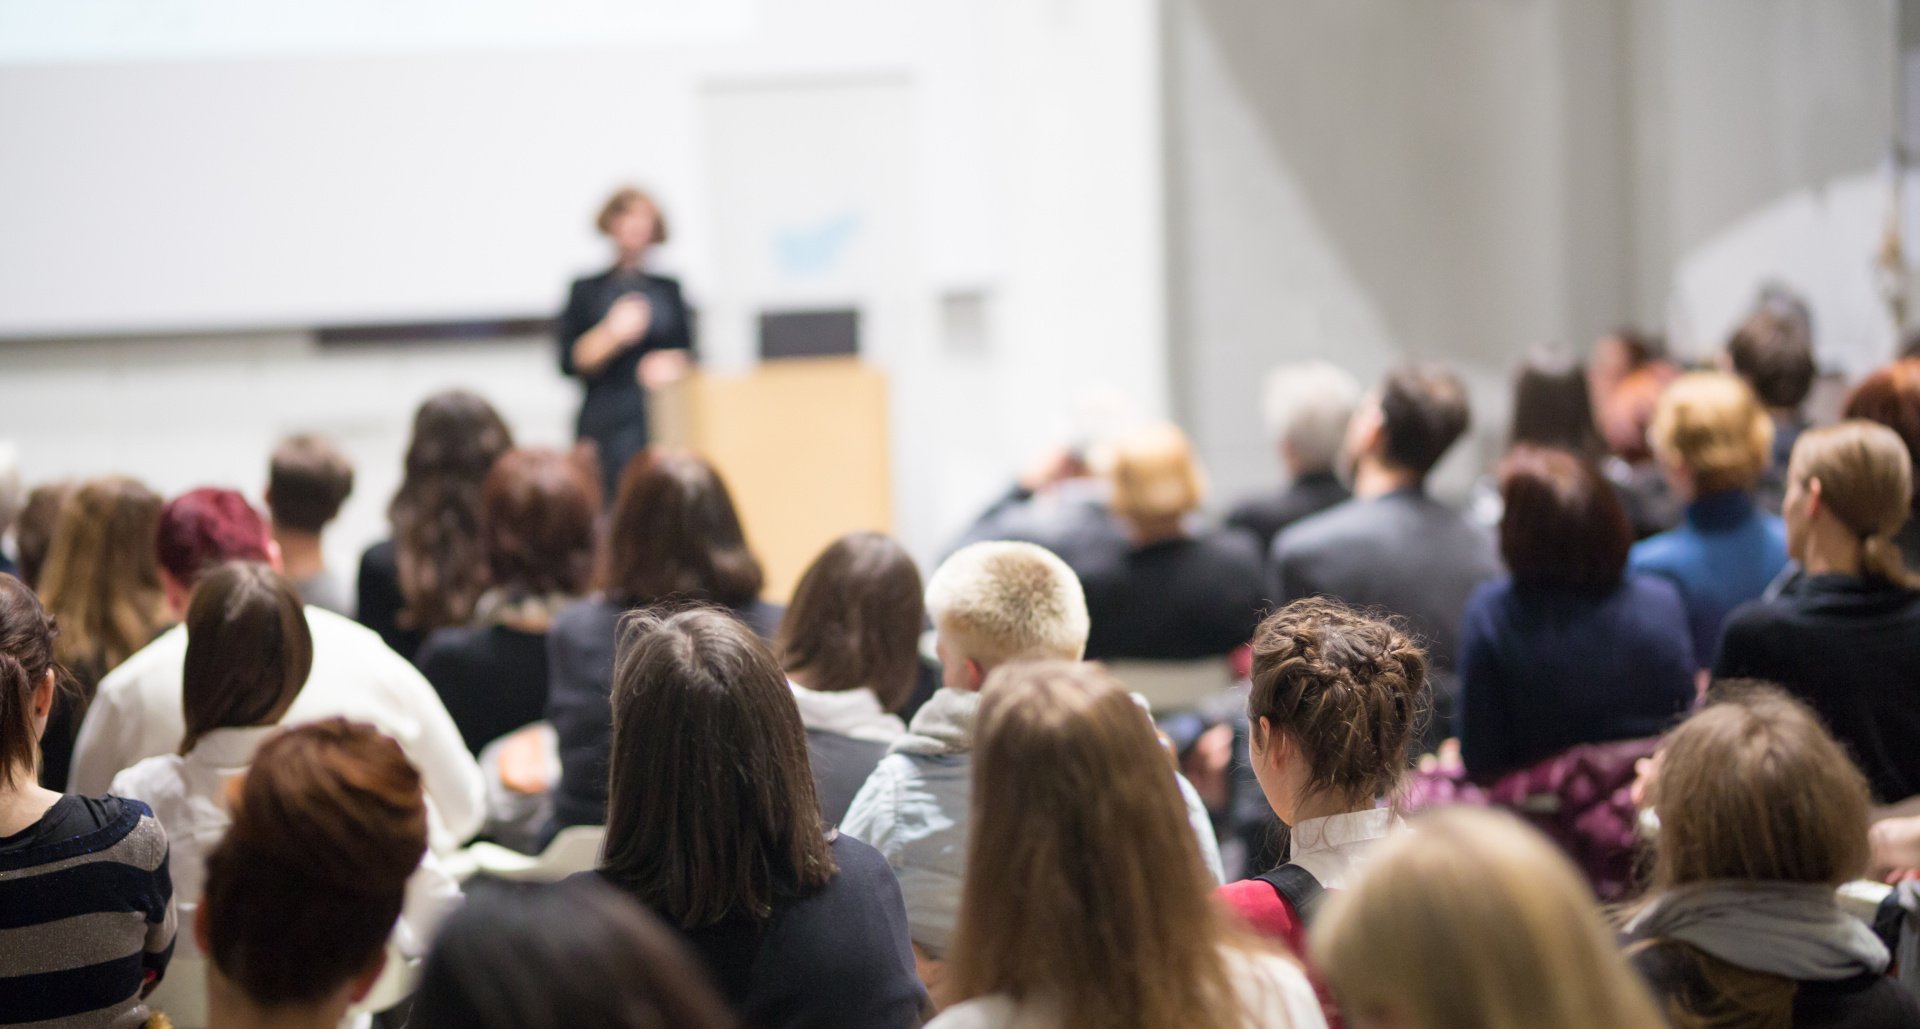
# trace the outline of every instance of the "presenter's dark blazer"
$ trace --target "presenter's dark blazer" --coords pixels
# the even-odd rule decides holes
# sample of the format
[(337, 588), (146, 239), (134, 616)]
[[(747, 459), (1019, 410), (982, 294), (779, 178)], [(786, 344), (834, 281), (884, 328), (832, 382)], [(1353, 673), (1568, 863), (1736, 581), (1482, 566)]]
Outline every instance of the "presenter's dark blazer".
[[(583, 380), (586, 392), (577, 421), (577, 436), (594, 441), (600, 450), (603, 477), (609, 504), (621, 470), (630, 458), (645, 448), (648, 439), (645, 391), (638, 384), (637, 371), (643, 355), (656, 350), (692, 348), (690, 316), (677, 280), (618, 269), (574, 281), (557, 327), (558, 361), (563, 374)], [(618, 353), (594, 374), (584, 374), (573, 364), (572, 349), (578, 339), (602, 320), (618, 298), (635, 292), (646, 297), (653, 311), (648, 331), (639, 343)]]

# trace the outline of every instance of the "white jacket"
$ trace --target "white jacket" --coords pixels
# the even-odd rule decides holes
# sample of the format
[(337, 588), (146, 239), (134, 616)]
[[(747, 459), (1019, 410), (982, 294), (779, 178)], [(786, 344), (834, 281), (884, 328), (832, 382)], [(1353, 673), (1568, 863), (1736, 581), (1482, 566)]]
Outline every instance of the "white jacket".
[[(280, 724), (289, 726), (336, 717), (370, 723), (397, 741), (421, 774), (430, 806), (433, 849), (444, 854), (479, 830), (484, 814), (483, 787), (479, 769), (438, 695), (412, 664), (391, 650), (376, 633), (341, 615), (310, 605), (304, 609), (313, 641), (313, 662), (309, 679)], [(176, 625), (104, 677), (80, 729), (73, 756), (68, 791), (90, 796), (107, 792), (115, 776), (145, 758), (177, 752), (183, 736), (182, 685), (186, 640), (185, 628)]]
[[(941, 688), (916, 714), (906, 735), (894, 743), (854, 799), (840, 830), (877, 848), (895, 871), (904, 895), (911, 938), (934, 958), (943, 958), (951, 942), (964, 882), (970, 797), (972, 733), (980, 695)], [(1217, 841), (1204, 805), (1185, 778), (1175, 773), (1205, 862), (1217, 883), (1223, 875)]]

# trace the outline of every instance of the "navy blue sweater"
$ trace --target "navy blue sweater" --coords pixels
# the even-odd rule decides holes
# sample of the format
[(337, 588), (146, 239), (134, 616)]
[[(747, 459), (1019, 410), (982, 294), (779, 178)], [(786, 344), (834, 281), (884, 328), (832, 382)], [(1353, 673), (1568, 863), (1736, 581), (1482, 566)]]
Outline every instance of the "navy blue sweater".
[(1600, 595), (1542, 586), (1522, 586), (1505, 577), (1482, 584), (1469, 600), (1460, 636), (1460, 734), (1462, 756), (1470, 776), (1482, 782), (1531, 765), (1580, 744), (1649, 737), (1665, 731), (1694, 698), (1696, 660), (1691, 646), (1686, 607), (1674, 586), (1658, 577), (1628, 574), (1614, 591)]

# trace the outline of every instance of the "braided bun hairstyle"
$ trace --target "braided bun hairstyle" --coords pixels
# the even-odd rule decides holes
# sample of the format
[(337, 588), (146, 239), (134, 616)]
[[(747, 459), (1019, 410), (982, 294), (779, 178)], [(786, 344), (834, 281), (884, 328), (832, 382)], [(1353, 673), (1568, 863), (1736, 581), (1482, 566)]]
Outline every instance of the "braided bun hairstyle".
[(376, 964), (402, 907), (405, 885), (427, 849), (427, 822), (421, 780), (397, 744), (368, 725), (333, 719), (293, 728), (272, 738), (259, 749), (247, 774), (230, 786), (231, 827), (208, 859), (204, 896), (208, 949), (218, 970), (256, 1003), (271, 1007), (316, 1004)]
[(1308, 598), (1288, 604), (1267, 617), (1254, 633), (1249, 718), (1255, 744), (1265, 748), (1269, 732), (1284, 732), (1304, 756), (1309, 769), (1305, 792), (1331, 791), (1348, 804), (1360, 805), (1395, 791), (1410, 763), (1410, 748), (1421, 730), (1430, 703), (1426, 655), (1413, 639), (1391, 623), (1325, 598)]
[(54, 651), (57, 628), (32, 590), (16, 577), (0, 573), (0, 789), (9, 789), (24, 779), (33, 779), (38, 758), (38, 742), (31, 709), (33, 690), (56, 665)]

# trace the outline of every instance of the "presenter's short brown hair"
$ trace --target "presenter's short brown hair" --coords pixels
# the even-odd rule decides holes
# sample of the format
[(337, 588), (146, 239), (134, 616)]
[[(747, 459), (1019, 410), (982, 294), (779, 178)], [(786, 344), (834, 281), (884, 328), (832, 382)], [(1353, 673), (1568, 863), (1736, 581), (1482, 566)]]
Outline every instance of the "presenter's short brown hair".
[(595, 219), (595, 226), (602, 235), (610, 234), (613, 221), (635, 203), (644, 204), (652, 211), (655, 221), (655, 230), (651, 242), (656, 245), (668, 242), (669, 236), (668, 225), (660, 206), (650, 193), (635, 186), (627, 185), (619, 188), (605, 201)]

